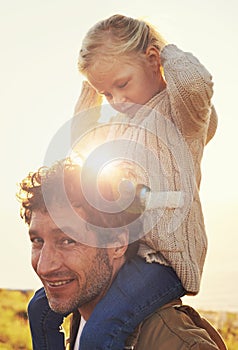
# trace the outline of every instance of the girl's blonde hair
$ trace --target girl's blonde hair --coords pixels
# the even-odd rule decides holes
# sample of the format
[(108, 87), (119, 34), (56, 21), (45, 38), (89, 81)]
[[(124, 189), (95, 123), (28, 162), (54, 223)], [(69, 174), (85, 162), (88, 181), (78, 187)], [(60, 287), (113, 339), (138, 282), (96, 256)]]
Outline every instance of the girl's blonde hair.
[(95, 24), (88, 32), (83, 40), (78, 62), (78, 67), (80, 72), (85, 75), (87, 74), (87, 69), (93, 65), (100, 56), (100, 60), (111, 60), (122, 55), (126, 56), (132, 53), (140, 55), (145, 53), (148, 46), (152, 45), (160, 51), (165, 44), (165, 40), (163, 38), (152, 25), (144, 21), (117, 14), (110, 17)]

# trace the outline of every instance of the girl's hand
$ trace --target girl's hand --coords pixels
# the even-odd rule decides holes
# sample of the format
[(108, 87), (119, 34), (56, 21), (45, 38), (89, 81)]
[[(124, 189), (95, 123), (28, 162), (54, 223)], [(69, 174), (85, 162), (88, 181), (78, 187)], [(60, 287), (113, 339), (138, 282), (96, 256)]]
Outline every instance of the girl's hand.
[[(84, 111), (97, 106), (99, 107), (102, 103), (102, 95), (98, 94), (96, 90), (86, 81), (83, 81), (81, 92), (75, 107), (74, 111), (74, 115), (76, 115), (80, 112)], [(100, 111), (100, 108), (97, 110)]]

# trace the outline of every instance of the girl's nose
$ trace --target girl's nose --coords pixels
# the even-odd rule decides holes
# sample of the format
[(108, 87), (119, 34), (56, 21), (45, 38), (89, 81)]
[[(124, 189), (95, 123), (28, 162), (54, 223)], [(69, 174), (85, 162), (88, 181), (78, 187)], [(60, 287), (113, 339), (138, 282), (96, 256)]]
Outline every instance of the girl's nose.
[(113, 96), (113, 103), (116, 104), (121, 104), (127, 102), (127, 100), (125, 96), (121, 94), (116, 94), (114, 95)]
[(113, 100), (112, 107), (118, 111), (122, 113), (124, 113), (127, 107), (127, 98), (124, 96), (119, 94), (115, 96), (113, 96)]

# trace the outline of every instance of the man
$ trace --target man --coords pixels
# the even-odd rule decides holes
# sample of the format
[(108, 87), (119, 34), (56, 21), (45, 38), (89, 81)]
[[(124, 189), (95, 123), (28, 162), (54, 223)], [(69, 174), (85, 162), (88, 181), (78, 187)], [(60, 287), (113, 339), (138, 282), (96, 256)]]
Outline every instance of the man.
[[(21, 215), (29, 226), (29, 234), (32, 244), (32, 266), (43, 283), (47, 298), (42, 289), (35, 294), (40, 303), (29, 304), (29, 313), (36, 317), (37, 313), (35, 307), (42, 308), (39, 319), (34, 322), (30, 318), (34, 349), (48, 349), (60, 350), (65, 348), (63, 334), (58, 331), (64, 316), (73, 312), (73, 317), (70, 341), (70, 349), (78, 350), (83, 326), (93, 316), (93, 312), (106, 293), (110, 293), (110, 287), (115, 280), (119, 270), (123, 269), (125, 261), (136, 255), (137, 249), (137, 237), (142, 229), (140, 218), (142, 210), (137, 200), (131, 202), (127, 207), (122, 209), (112, 179), (111, 183), (100, 182), (99, 196), (95, 195), (97, 188), (92, 184), (86, 188), (97, 198), (92, 206), (87, 200), (88, 193), (84, 193), (80, 166), (67, 159), (54, 164), (51, 168), (41, 168), (35, 173), (30, 173), (27, 178), (22, 181), (18, 197), (21, 201)], [(202, 320), (194, 310), (181, 306), (181, 301), (176, 301), (154, 312), (151, 316), (144, 320), (127, 340), (125, 349), (145, 350), (162, 349), (226, 349), (225, 345), (214, 329)], [(105, 201), (115, 201), (114, 211), (109, 213), (102, 210), (101, 203)]]

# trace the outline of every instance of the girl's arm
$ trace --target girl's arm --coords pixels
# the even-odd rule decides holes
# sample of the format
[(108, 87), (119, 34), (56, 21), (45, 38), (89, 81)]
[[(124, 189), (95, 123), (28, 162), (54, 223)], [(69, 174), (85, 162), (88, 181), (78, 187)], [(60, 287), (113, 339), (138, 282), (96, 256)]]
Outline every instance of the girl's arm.
[(74, 111), (74, 115), (71, 126), (71, 143), (73, 144), (91, 129), (98, 125), (98, 121), (101, 115), (101, 110), (102, 96), (97, 93), (95, 89), (91, 87), (91, 86), (87, 81), (83, 81), (81, 92), (75, 107)]
[(71, 125), (71, 145), (74, 151), (77, 155), (83, 159), (87, 158), (88, 154), (99, 145), (104, 142), (107, 136), (109, 128), (107, 124), (98, 122), (101, 116), (101, 110), (102, 96), (98, 94), (94, 88), (86, 81), (84, 81), (82, 87), (81, 93), (75, 107), (74, 114)]
[[(76, 115), (81, 112), (89, 109), (95, 107), (100, 106), (102, 102), (102, 95), (99, 95), (96, 91), (87, 81), (83, 81), (82, 86), (81, 92), (74, 109), (74, 115)], [(95, 121), (99, 120), (100, 114), (96, 115), (95, 116)]]
[(211, 114), (208, 127), (206, 142), (206, 144), (212, 139), (215, 133), (217, 128), (218, 122), (217, 114), (214, 106), (212, 106)]
[(177, 46), (171, 44), (164, 47), (160, 55), (167, 87), (167, 89), (171, 105), (171, 109), (175, 124), (177, 125), (184, 136), (193, 137), (199, 137), (201, 134), (206, 133), (211, 113), (211, 100), (213, 93), (213, 87), (212, 76), (202, 64), (190, 53), (184, 52), (176, 47)]

